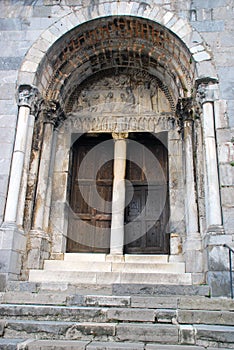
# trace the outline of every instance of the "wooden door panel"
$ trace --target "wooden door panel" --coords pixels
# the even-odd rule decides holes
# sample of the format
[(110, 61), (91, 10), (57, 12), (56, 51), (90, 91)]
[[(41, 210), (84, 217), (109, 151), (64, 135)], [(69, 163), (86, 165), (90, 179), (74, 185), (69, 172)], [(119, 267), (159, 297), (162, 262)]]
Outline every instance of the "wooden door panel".
[[(168, 161), (167, 150), (160, 141), (151, 139), (144, 138), (141, 133), (139, 140), (135, 138), (138, 143), (142, 143), (142, 149), (138, 148), (137, 150), (142, 161), (142, 169), (141, 174), (138, 166), (129, 160), (127, 164), (126, 178), (130, 181), (134, 190), (133, 196), (132, 191), (126, 192), (126, 202), (127, 204), (125, 212), (125, 229), (126, 233), (125, 242), (125, 253), (146, 254), (165, 254), (169, 253), (169, 237), (167, 234), (167, 225), (169, 216), (168, 193)], [(131, 159), (131, 152), (134, 152), (134, 148), (128, 148), (128, 159)], [(147, 173), (147, 178), (143, 177)]]
[(109, 253), (110, 236), (111, 216), (112, 184), (113, 178), (113, 147), (105, 146), (105, 141), (111, 137), (107, 135), (97, 137), (81, 137), (75, 144), (73, 148), (73, 161), (71, 193), (70, 198), (71, 214), (68, 221), (68, 235), (67, 252), (96, 252)]

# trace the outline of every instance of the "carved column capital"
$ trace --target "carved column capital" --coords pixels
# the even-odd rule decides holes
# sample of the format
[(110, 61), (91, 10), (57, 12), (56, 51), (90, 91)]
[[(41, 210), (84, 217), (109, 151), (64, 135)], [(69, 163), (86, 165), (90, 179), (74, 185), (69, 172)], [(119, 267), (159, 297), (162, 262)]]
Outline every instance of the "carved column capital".
[(180, 98), (178, 101), (176, 109), (176, 114), (178, 119), (178, 123), (180, 128), (180, 131), (183, 132), (184, 126), (184, 122), (187, 121), (193, 122), (196, 118), (199, 118), (200, 113), (198, 105), (193, 97), (189, 97), (187, 98)]
[(39, 95), (38, 89), (37, 88), (30, 85), (20, 85), (18, 91), (18, 106), (25, 106), (31, 108), (32, 108)]
[(218, 80), (213, 78), (206, 78), (202, 79), (198, 79), (196, 82), (197, 90), (197, 99), (198, 101), (201, 105), (208, 102), (213, 102), (218, 99)]
[(50, 123), (56, 126), (63, 120), (65, 119), (65, 115), (63, 110), (60, 105), (58, 101), (51, 100), (51, 101), (44, 100), (42, 104), (41, 105), (41, 112), (43, 115), (44, 124), (45, 123)]
[(113, 132), (112, 134), (112, 138), (115, 140), (127, 139), (128, 137), (128, 132), (123, 132), (117, 133)]

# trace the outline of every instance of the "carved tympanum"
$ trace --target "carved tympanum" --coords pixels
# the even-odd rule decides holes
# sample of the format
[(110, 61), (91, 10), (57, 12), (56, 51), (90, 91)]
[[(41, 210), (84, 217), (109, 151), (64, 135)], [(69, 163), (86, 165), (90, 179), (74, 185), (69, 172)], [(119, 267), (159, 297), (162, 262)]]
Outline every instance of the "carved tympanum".
[(116, 75), (105, 76), (100, 79), (96, 79), (82, 86), (74, 95), (72, 113), (79, 113), (84, 114), (92, 112), (116, 115), (122, 114), (123, 115), (129, 114), (134, 115), (139, 115), (143, 113), (164, 113), (171, 112), (171, 106), (169, 101), (164, 92), (159, 85), (157, 80), (147, 74), (135, 74), (133, 72), (127, 74), (123, 73)]

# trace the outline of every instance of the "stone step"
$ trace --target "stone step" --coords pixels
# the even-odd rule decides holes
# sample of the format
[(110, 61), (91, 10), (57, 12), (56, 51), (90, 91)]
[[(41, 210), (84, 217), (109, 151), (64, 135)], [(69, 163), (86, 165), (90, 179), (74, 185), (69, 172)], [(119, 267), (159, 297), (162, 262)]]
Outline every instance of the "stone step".
[[(92, 341), (62, 340), (40, 340), (28, 339), (24, 341), (23, 339), (0, 339), (0, 350), (17, 350), (21, 349), (28, 350), (78, 350), (138, 350), (205, 350), (205, 348), (201, 346), (175, 345), (163, 345), (158, 343), (156, 344), (150, 344), (131, 342), (132, 343), (123, 342), (102, 342)], [(209, 346), (208, 350), (217, 350), (217, 348), (210, 348)]]
[(83, 272), (71, 271), (58, 271), (36, 270), (30, 270), (29, 275), (29, 282), (54, 282), (61, 281), (74, 284), (86, 283), (87, 284), (114, 284), (118, 283), (125, 284), (145, 284), (149, 283), (157, 285), (158, 284), (181, 285), (192, 285), (192, 277), (190, 273), (183, 274), (157, 273), (149, 273), (107, 272), (92, 272), (88, 271)]
[(184, 285), (175, 284), (173, 285), (164, 283), (162, 284), (153, 284), (152, 282), (147, 284), (141, 283), (142, 284), (136, 283), (132, 283), (126, 284), (116, 283), (112, 285), (112, 295), (142, 295), (151, 296), (160, 295), (173, 296), (171, 295), (179, 296), (183, 295), (187, 296), (189, 295), (193, 296), (197, 295), (202, 296), (210, 296), (210, 290), (209, 286), (205, 285), (190, 285), (192, 284)]
[[(179, 303), (172, 308), (167, 308), (157, 303), (154, 308), (134, 307), (134, 299), (131, 304), (129, 299), (129, 305), (124, 307), (119, 305), (118, 307), (112, 306), (94, 306), (89, 304), (92, 299), (90, 295), (80, 301), (83, 306), (56, 306), (40, 305), (4, 304), (0, 304), (0, 316), (5, 319), (9, 319), (13, 318), (18, 319), (39, 320), (54, 320), (58, 319), (64, 321), (95, 322), (104, 322), (106, 323), (115, 321), (122, 322), (136, 322), (159, 323), (186, 324), (199, 324), (203, 323), (209, 325), (223, 325), (234, 326), (233, 311), (195, 310), (183, 310), (179, 309)], [(124, 303), (124, 297), (118, 302)], [(100, 299), (103, 300), (104, 296)], [(108, 302), (106, 299), (106, 305)]]
[(51, 271), (77, 271), (108, 272), (129, 272), (148, 273), (146, 272), (155, 273), (169, 273), (174, 274), (181, 273), (185, 273), (185, 263), (145, 263), (135, 262), (137, 263), (129, 262), (121, 262), (117, 263), (113, 262), (86, 262), (70, 261), (66, 261), (44, 260), (44, 270)]
[(97, 254), (91, 253), (65, 253), (63, 257), (64, 261), (85, 262), (111, 262), (116, 261), (121, 262), (119, 261), (133, 263), (139, 262), (137, 263), (148, 263), (146, 264), (155, 263), (166, 263), (170, 260), (168, 255), (148, 255), (142, 254), (138, 255), (134, 254), (128, 254), (121, 256), (113, 256), (108, 254), (96, 253)]
[[(7, 287), (7, 291), (12, 292), (28, 292), (37, 293), (42, 291), (45, 292), (59, 292), (70, 293), (112, 295), (147, 295), (151, 296), (156, 295), (179, 295), (205, 296), (210, 297), (210, 289), (208, 285), (173, 285), (173, 286), (165, 284), (149, 284), (151, 283), (143, 284), (122, 284), (118, 283), (108, 284), (93, 284), (77, 283), (73, 284), (68, 282), (47, 282), (39, 282), (17, 281), (9, 281)], [(0, 293), (0, 299), (2, 294)], [(219, 299), (222, 300), (227, 300), (225, 299)]]
[(24, 344), (24, 339), (6, 339), (0, 338), (0, 349), (3, 350), (13, 350), (26, 349), (22, 347)]
[(150, 343), (152, 342), (175, 345), (184, 345), (189, 344), (207, 347), (212, 346), (224, 348), (233, 348), (234, 344), (234, 327), (230, 326), (223, 326), (219, 325), (215, 326), (201, 324), (197, 325), (183, 325), (161, 324), (139, 323), (107, 323), (79, 322), (49, 321), (23, 320), (7, 319), (4, 330), (4, 338), (41, 339), (73, 340), (92, 341), (102, 341), (133, 342), (139, 342)]
[(166, 344), (177, 344), (179, 340), (179, 327), (175, 325), (146, 324), (136, 323), (109, 323), (75, 322), (53, 321), (21, 320), (7, 319), (5, 324), (4, 335), (5, 338), (26, 338), (68, 340), (84, 340), (106, 341), (110, 340), (123, 342), (128, 341), (135, 342), (137, 338), (139, 342), (160, 342)]

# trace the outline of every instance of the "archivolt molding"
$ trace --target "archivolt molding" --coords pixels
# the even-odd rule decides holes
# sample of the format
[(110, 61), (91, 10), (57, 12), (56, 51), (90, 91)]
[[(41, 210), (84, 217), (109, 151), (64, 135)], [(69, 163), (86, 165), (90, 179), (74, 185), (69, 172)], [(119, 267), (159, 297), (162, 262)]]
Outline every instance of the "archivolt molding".
[[(74, 11), (55, 22), (51, 27), (44, 31), (28, 52), (19, 72), (18, 81), (18, 85), (24, 84), (37, 85), (43, 95), (51, 80), (52, 74), (52, 67), (48, 64), (44, 70), (43, 76), (39, 77), (39, 73), (42, 60), (45, 59), (45, 55), (52, 47), (60, 39), (71, 30), (88, 22), (95, 19), (111, 16), (132, 16), (152, 21), (161, 25), (168, 29), (180, 39), (182, 44), (183, 42), (191, 52), (192, 57), (196, 59), (197, 51), (196, 46), (199, 46), (199, 52), (203, 51), (202, 44), (203, 40), (200, 36), (185, 19), (180, 18), (175, 14), (154, 3), (154, 1), (149, 1), (145, 3), (134, 1), (112, 1), (114, 2), (105, 1), (102, 3), (98, 3), (85, 7), (78, 8)], [(205, 61), (211, 66), (208, 70), (213, 72), (213, 67), (210, 61), (207, 61), (207, 54)], [(194, 44), (193, 37), (194, 32), (196, 35), (196, 40), (197, 44)], [(57, 79), (63, 80), (65, 78), (57, 76)], [(59, 90), (55, 93), (58, 99)], [(200, 67), (202, 64), (202, 59), (199, 63)]]

